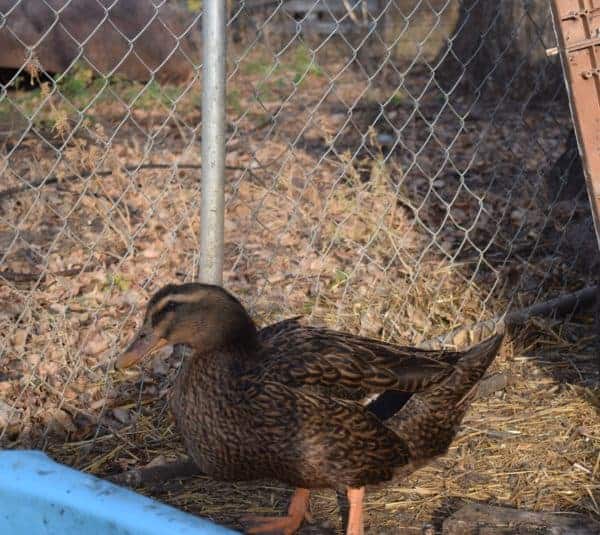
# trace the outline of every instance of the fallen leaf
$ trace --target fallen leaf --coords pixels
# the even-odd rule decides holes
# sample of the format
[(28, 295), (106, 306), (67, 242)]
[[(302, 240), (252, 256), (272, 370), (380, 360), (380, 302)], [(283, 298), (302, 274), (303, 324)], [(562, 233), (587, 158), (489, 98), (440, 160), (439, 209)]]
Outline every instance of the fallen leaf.
[(115, 408), (112, 410), (114, 418), (116, 419), (120, 422), (124, 424), (130, 423), (131, 417), (129, 410), (120, 408)]
[(0, 399), (0, 429), (8, 427), (17, 423), (19, 417), (20, 411), (17, 409), (12, 407)]
[(27, 337), (27, 329), (17, 329), (13, 336), (13, 346), (17, 352), (22, 352), (25, 346), (26, 341)]
[(107, 350), (109, 345), (108, 341), (99, 333), (98, 333), (89, 340), (85, 346), (84, 351), (87, 355), (97, 355)]

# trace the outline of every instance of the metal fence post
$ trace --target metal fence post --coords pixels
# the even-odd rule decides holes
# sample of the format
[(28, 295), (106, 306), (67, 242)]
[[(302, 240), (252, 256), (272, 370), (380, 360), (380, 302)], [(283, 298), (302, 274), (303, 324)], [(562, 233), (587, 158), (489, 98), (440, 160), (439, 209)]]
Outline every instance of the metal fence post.
[(202, 18), (203, 34), (202, 123), (202, 167), (201, 180), (202, 184), (199, 277), (203, 283), (222, 284), (224, 229), (224, 179), (225, 157), (225, 97), (226, 75), (226, 3), (221, 0), (204, 0), (203, 5), (203, 14)]

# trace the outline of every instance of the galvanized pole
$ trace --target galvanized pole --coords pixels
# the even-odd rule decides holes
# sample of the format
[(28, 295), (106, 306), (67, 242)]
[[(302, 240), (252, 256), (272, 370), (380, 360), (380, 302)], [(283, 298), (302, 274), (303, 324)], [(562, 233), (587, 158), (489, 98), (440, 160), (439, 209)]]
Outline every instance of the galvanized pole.
[(202, 124), (202, 170), (201, 179), (202, 183), (199, 278), (202, 283), (222, 284), (224, 237), (224, 181), (225, 159), (225, 104), (226, 82), (226, 2), (222, 0), (204, 0), (202, 21), (203, 31)]

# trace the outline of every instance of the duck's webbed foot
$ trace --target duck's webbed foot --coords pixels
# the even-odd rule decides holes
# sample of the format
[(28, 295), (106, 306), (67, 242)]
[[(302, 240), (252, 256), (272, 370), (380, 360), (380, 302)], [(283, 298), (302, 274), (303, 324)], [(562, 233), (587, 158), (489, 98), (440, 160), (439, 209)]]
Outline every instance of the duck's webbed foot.
[(310, 490), (298, 487), (293, 494), (288, 510), (288, 515), (283, 517), (247, 516), (241, 520), (249, 526), (245, 531), (249, 534), (275, 534), (292, 535), (299, 529), (304, 519), (310, 520), (309, 501)]

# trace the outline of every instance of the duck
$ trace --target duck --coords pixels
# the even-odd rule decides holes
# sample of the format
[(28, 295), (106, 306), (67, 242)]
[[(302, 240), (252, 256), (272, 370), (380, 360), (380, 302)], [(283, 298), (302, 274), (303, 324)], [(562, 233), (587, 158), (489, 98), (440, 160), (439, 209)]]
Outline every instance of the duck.
[(464, 351), (430, 350), (401, 346), (330, 329), (305, 325), (301, 317), (293, 317), (259, 329), (238, 298), (218, 284), (186, 283), (165, 285), (148, 300), (142, 326), (114, 365), (118, 370), (133, 366), (166, 345), (184, 344), (192, 350), (182, 364), (170, 393), (170, 407), (188, 453), (204, 474), (223, 481), (278, 480), (295, 488), (287, 513), (283, 517), (246, 516), (247, 533), (295, 533), (310, 515), (309, 501), (311, 490), (327, 488), (347, 493), (349, 505), (346, 535), (364, 534), (363, 504), (366, 487), (376, 487), (406, 476), (448, 451), (480, 381), (500, 349), (504, 333), (499, 333)]

